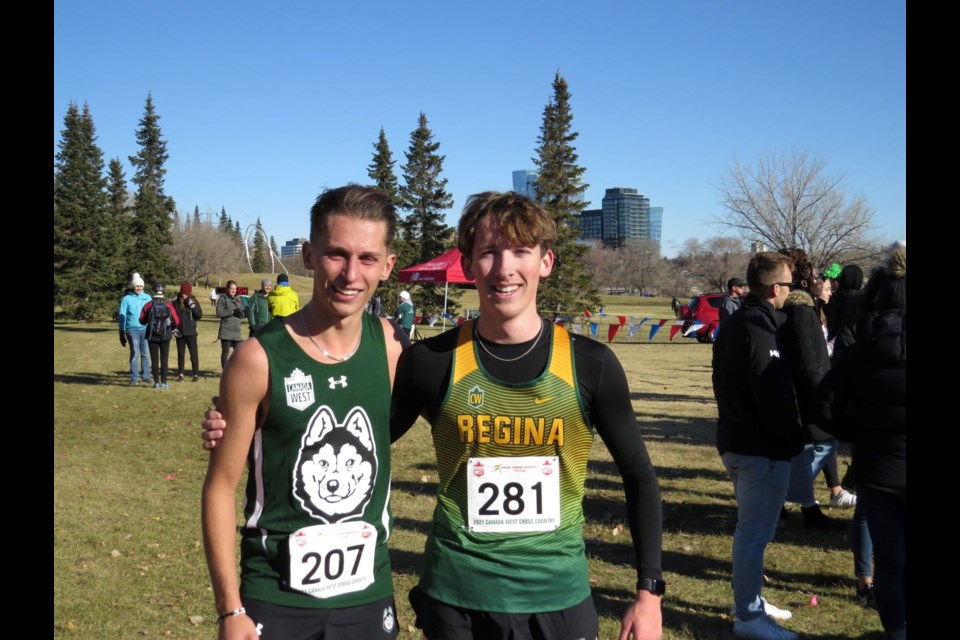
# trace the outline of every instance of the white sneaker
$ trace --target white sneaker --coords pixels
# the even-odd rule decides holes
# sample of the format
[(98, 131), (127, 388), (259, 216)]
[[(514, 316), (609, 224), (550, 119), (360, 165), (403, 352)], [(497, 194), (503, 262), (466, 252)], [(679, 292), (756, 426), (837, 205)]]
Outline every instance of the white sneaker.
[[(770, 617), (775, 619), (786, 620), (792, 618), (792, 612), (788, 610), (780, 608), (772, 604), (765, 598), (761, 596), (764, 607), (764, 612)], [(735, 617), (736, 613), (735, 604), (731, 608), (731, 616)]]
[(769, 616), (763, 615), (752, 620), (746, 621), (736, 620), (734, 626), (733, 633), (735, 637), (756, 640), (797, 640), (799, 635), (780, 626), (772, 619)]
[(830, 506), (835, 507), (846, 508), (855, 507), (857, 503), (857, 495), (844, 489), (842, 489), (837, 495), (831, 495), (830, 502)]
[(778, 607), (769, 602), (766, 598), (760, 597), (764, 605), (764, 612), (770, 617), (775, 619), (786, 620), (792, 618), (792, 612)]

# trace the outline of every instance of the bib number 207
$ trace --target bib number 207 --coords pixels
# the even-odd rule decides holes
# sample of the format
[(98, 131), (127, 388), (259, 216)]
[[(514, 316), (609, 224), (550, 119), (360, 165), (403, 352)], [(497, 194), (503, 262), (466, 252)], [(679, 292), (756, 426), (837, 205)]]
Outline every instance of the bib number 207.
[(297, 531), (289, 537), (290, 567), (290, 587), (321, 599), (361, 590), (374, 582), (373, 569), (377, 531), (372, 525), (362, 522), (350, 522), (306, 527)]

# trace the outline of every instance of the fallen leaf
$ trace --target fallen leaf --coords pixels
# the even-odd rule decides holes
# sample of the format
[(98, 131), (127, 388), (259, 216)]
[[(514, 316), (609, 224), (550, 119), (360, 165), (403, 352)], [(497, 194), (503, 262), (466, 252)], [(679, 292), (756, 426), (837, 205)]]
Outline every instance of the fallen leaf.
[(121, 556), (121, 552), (119, 550), (113, 549), (110, 554), (110, 555), (115, 558)]
[(204, 616), (198, 615), (192, 615), (194, 616), (189, 616), (189, 621), (194, 625), (199, 625), (203, 623), (204, 621)]

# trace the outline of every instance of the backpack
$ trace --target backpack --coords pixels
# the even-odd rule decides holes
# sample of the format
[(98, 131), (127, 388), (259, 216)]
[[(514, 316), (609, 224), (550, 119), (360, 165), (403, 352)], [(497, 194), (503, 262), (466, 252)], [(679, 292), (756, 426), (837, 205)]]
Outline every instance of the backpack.
[(171, 314), (169, 306), (166, 302), (154, 302), (149, 315), (147, 334), (147, 340), (162, 341), (169, 340), (171, 335)]

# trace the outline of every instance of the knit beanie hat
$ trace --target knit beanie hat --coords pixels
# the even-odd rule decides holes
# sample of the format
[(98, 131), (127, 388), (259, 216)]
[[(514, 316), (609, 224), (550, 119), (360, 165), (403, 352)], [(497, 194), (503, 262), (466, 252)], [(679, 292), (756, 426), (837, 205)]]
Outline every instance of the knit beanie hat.
[(144, 281), (141, 276), (138, 272), (133, 272), (129, 285), (132, 288), (137, 286), (144, 287)]
[(189, 282), (185, 281), (180, 284), (180, 294), (192, 295), (192, 286)]

